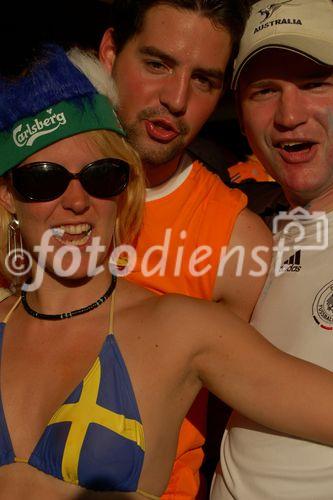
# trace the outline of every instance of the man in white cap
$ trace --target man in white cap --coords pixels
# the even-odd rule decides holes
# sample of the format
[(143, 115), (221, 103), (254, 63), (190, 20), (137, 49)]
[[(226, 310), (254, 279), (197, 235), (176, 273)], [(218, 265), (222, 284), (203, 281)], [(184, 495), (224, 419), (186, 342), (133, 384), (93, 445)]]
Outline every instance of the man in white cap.
[[(281, 184), (292, 207), (304, 207), (303, 218), (308, 219), (288, 231), (286, 225), (280, 235), (285, 237), (286, 252), (282, 256), (277, 253), (263, 293), (254, 312), (252, 323), (276, 346), (296, 356), (333, 370), (333, 286), (331, 262), (332, 253), (333, 203), (333, 2), (328, 0), (262, 0), (253, 5), (234, 70), (233, 87), (236, 91), (242, 126), (256, 155), (271, 175)], [(280, 499), (307, 500), (331, 500), (333, 496), (333, 448), (272, 432), (234, 413), (225, 432), (221, 447), (221, 463), (212, 485), (211, 499), (266, 500)], [(326, 221), (328, 231), (321, 232), (320, 223)], [(293, 336), (287, 335), (290, 325), (294, 325)], [(304, 233), (300, 242), (300, 227)], [(321, 244), (327, 235), (328, 242)], [(326, 213), (324, 219), (319, 210)]]

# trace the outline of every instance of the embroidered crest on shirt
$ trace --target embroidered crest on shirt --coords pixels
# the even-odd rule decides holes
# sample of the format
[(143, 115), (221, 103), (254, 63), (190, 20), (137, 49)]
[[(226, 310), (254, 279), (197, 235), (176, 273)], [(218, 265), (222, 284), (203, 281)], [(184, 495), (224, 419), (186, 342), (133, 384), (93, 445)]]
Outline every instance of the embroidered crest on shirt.
[(333, 331), (333, 280), (332, 280), (319, 290), (313, 302), (312, 307), (312, 315), (314, 320), (321, 329), (328, 331)]

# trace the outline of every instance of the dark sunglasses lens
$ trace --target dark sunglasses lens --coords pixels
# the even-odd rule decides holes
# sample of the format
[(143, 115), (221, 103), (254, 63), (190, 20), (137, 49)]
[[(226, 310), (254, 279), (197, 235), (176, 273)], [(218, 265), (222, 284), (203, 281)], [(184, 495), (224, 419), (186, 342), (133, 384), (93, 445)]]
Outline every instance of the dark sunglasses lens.
[(98, 198), (109, 198), (120, 194), (127, 186), (129, 178), (129, 166), (126, 162), (119, 159), (103, 159), (92, 163), (85, 168), (81, 173), (80, 180), (85, 190), (91, 195)]
[(68, 184), (69, 178), (67, 171), (59, 165), (51, 163), (44, 162), (42, 163), (36, 163), (20, 167), (12, 171), (13, 186), (22, 197), (28, 200), (35, 201), (48, 201), (58, 198), (66, 189)]

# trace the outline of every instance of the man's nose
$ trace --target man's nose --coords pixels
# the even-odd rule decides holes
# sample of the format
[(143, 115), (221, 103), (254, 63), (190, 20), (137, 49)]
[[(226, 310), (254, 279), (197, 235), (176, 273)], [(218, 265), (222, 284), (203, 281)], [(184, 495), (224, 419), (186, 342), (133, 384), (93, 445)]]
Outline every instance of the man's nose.
[(276, 110), (275, 117), (275, 122), (276, 126), (285, 129), (294, 129), (306, 122), (308, 117), (306, 102), (302, 90), (295, 85), (290, 85), (289, 87), (282, 90)]
[(190, 92), (190, 76), (184, 72), (180, 73), (174, 72), (169, 76), (167, 81), (164, 81), (164, 84), (160, 92), (160, 103), (169, 110), (170, 113), (176, 116), (180, 116), (184, 115), (187, 109)]

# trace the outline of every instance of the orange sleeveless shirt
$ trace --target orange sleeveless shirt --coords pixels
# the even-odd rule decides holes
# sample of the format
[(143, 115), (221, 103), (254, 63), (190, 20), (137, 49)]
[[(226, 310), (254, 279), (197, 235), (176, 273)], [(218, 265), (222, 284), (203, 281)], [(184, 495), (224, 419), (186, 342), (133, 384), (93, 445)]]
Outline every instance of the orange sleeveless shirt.
[[(127, 279), (161, 294), (168, 293), (179, 293), (194, 297), (211, 300), (219, 264), (221, 249), (228, 244), (237, 217), (246, 204), (246, 196), (238, 190), (230, 189), (217, 177), (197, 161), (193, 163), (189, 174), (182, 184), (169, 194), (157, 199), (146, 202), (143, 225), (138, 240), (136, 248), (138, 258), (134, 269)], [(196, 399), (181, 427), (176, 458), (167, 490), (161, 498), (165, 500), (188, 500), (196, 498), (199, 488), (199, 471), (203, 458), (202, 448), (205, 438), (207, 391), (203, 390)], [(193, 270), (200, 276), (193, 276)], [(149, 275), (145, 276), (147, 270)]]

